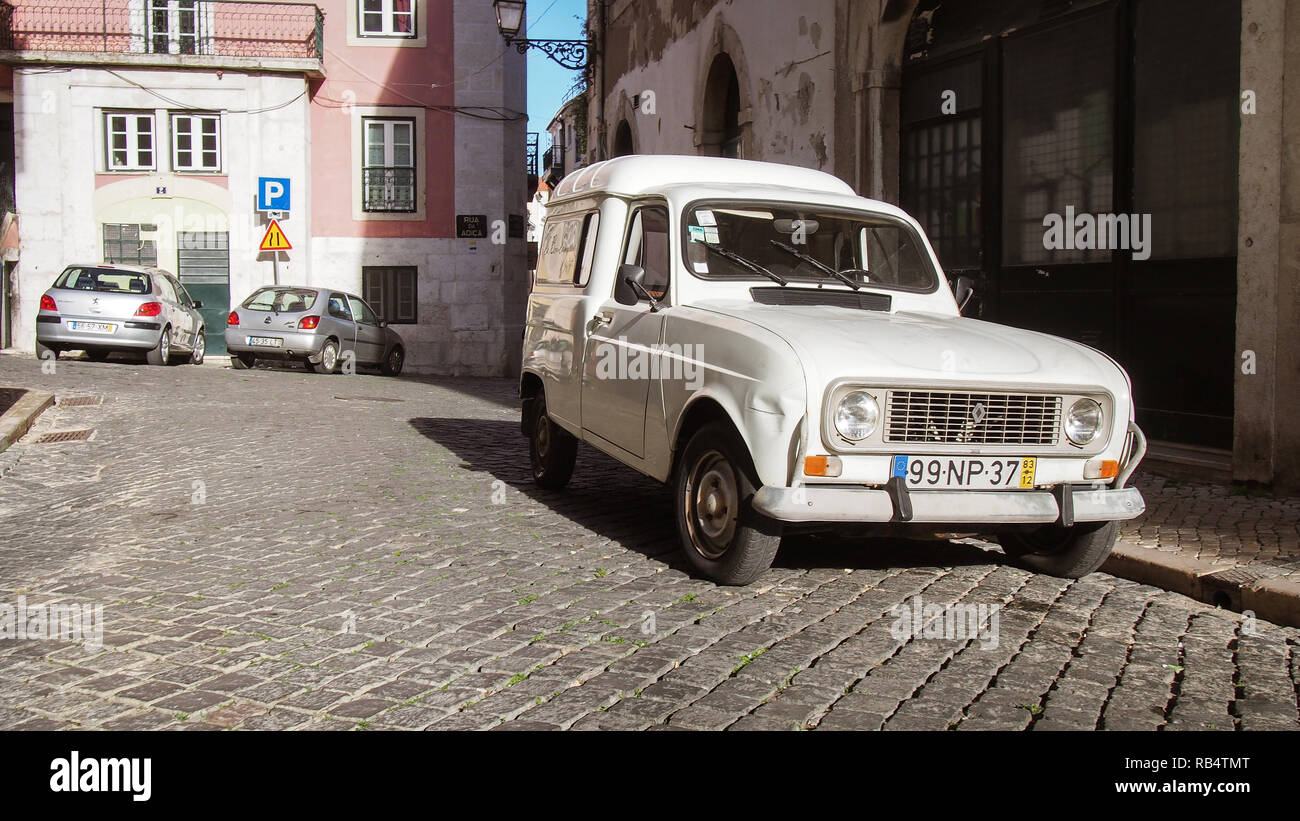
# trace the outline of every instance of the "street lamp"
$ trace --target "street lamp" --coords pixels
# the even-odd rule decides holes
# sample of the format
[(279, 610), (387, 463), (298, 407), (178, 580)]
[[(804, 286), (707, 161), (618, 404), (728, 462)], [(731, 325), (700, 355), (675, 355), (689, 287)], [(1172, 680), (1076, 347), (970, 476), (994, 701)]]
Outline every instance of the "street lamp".
[(521, 55), (531, 48), (540, 50), (548, 57), (567, 69), (579, 70), (586, 67), (588, 56), (588, 40), (537, 40), (517, 37), (523, 24), (526, 0), (494, 0), (493, 4), (496, 14), (499, 31), (509, 47), (513, 45)]

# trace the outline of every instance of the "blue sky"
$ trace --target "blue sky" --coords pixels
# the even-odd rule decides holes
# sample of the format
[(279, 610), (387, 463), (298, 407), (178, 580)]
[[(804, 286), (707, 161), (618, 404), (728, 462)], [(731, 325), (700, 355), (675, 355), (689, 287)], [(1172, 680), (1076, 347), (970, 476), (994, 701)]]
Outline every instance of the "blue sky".
[[(528, 90), (527, 101), (529, 119), (527, 131), (540, 133), (540, 150), (544, 151), (549, 144), (549, 138), (543, 132), (580, 73), (562, 68), (538, 49), (530, 49), (527, 53)], [(529, 0), (526, 7), (528, 37), (535, 39), (582, 39), (586, 10), (586, 0)]]

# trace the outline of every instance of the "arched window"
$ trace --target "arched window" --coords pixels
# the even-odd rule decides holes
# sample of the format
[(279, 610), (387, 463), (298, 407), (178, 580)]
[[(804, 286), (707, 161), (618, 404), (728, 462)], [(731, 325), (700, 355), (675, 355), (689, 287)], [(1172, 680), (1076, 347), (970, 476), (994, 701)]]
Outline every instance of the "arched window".
[(635, 153), (632, 134), (630, 125), (626, 119), (620, 121), (616, 129), (612, 153), (613, 157), (625, 156), (630, 155)]
[(740, 94), (738, 78), (733, 62), (727, 54), (719, 54), (714, 59), (708, 72), (700, 121), (702, 127), (700, 153), (705, 155), (737, 158), (742, 156), (742, 130), (739, 122), (740, 104)]

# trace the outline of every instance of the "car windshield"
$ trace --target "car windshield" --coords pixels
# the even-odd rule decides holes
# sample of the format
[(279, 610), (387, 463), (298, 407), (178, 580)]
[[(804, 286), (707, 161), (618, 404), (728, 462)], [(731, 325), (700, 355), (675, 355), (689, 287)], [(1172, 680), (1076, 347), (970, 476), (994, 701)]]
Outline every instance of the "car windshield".
[(147, 294), (152, 292), (152, 284), (147, 274), (106, 268), (89, 268), (73, 267), (65, 270), (55, 282), (54, 287), (59, 288), (114, 293), (124, 293)]
[(686, 212), (686, 257), (689, 270), (700, 277), (789, 280), (813, 280), (837, 282), (854, 287), (880, 287), (930, 292), (937, 284), (937, 276), (916, 230), (902, 221), (887, 216), (835, 210), (750, 203), (700, 203)]
[(254, 293), (243, 303), (243, 307), (253, 310), (294, 313), (312, 309), (318, 293), (313, 289), (293, 288), (264, 288)]

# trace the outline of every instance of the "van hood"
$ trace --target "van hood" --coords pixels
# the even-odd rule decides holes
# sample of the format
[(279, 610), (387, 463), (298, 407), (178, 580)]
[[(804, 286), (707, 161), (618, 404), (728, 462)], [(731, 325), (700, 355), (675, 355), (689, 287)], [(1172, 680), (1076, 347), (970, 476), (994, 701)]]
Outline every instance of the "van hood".
[(922, 313), (872, 311), (834, 306), (765, 305), (744, 300), (697, 301), (691, 307), (724, 315), (756, 325), (785, 339), (800, 357), (810, 385), (825, 384), (840, 377), (872, 380), (919, 380), (940, 383), (988, 383), (988, 388), (1073, 386), (1106, 388), (1117, 398), (1128, 395), (1127, 380), (1116, 364), (1103, 354), (1084, 345), (1042, 333), (956, 316)]

